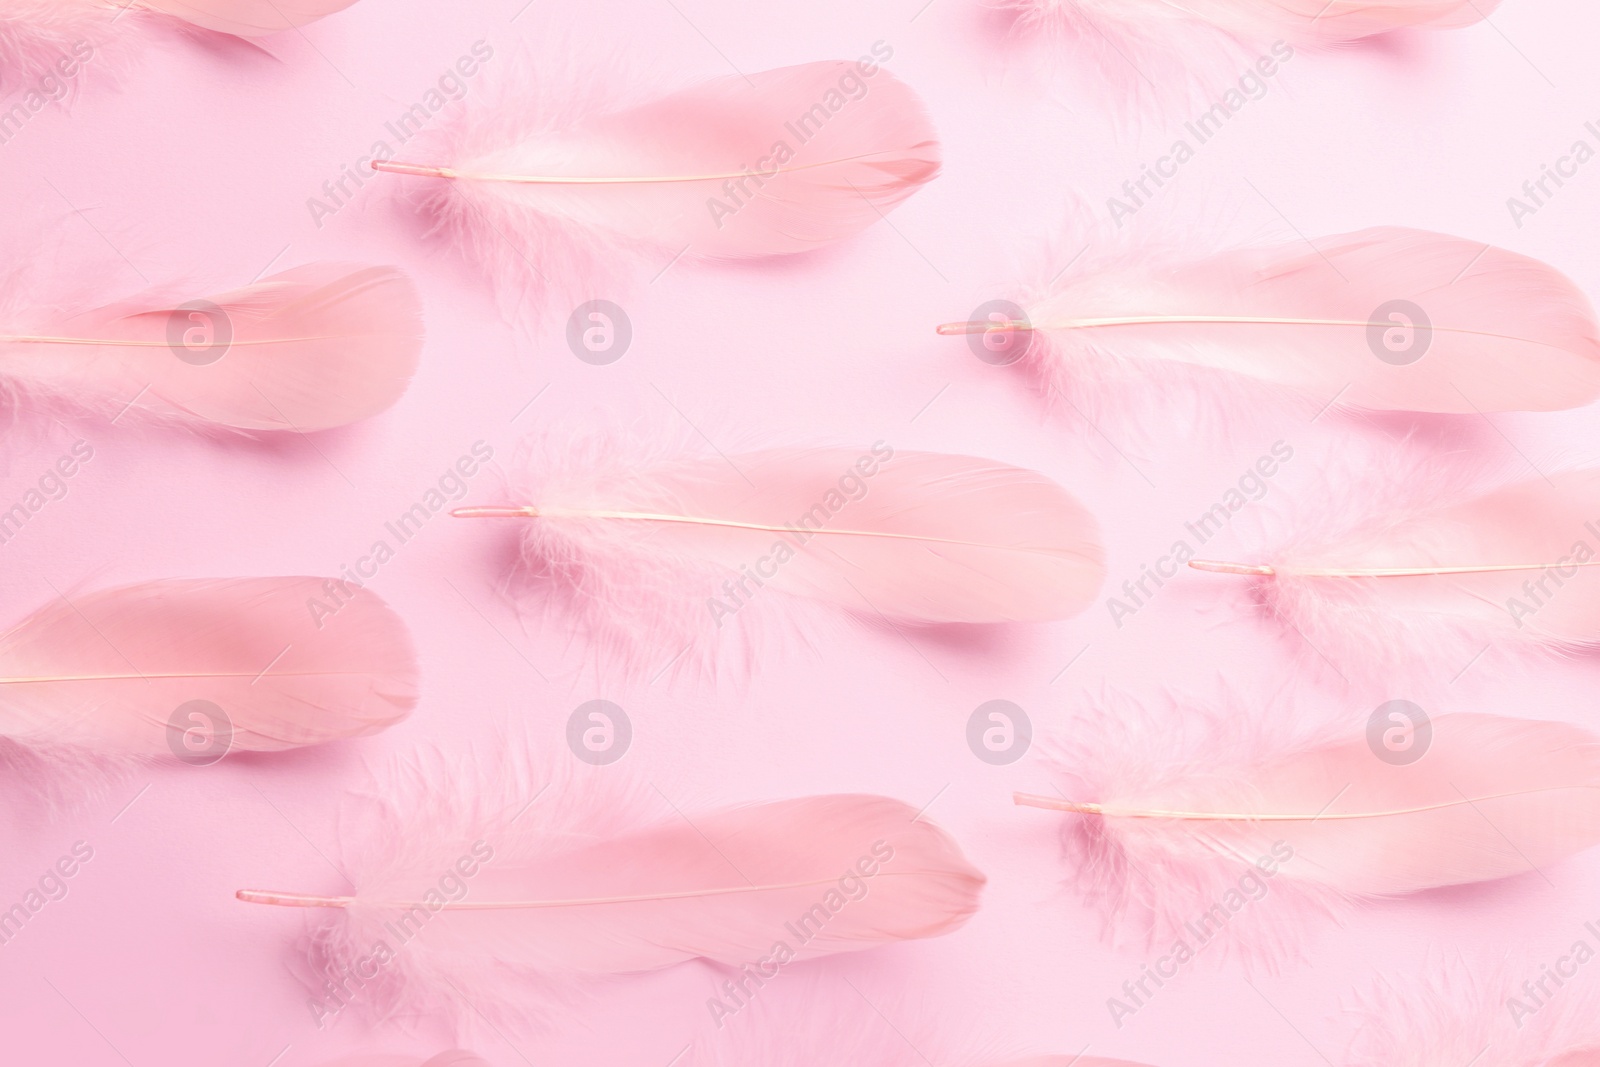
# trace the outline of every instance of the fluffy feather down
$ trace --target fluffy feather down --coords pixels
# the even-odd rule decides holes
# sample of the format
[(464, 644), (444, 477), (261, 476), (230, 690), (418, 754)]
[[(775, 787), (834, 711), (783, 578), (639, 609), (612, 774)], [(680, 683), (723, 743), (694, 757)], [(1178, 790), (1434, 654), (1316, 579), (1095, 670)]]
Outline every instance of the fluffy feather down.
[(512, 280), (512, 291), (540, 288), (556, 279), (590, 284), (613, 271), (619, 256), (640, 257), (655, 273), (681, 256), (736, 259), (803, 252), (841, 240), (873, 224), (938, 173), (941, 155), (920, 99), (893, 75), (874, 66), (868, 76), (856, 62), (825, 61), (718, 79), (646, 101), (592, 101), (569, 96), (549, 86), (508, 84), (498, 99), (474, 100), (442, 134), (435, 160), (375, 163), (374, 168), (423, 176), (422, 208), (498, 278)]
[(1181, 939), (1197, 953), (1216, 941), (1271, 962), (1293, 953), (1300, 917), (1356, 902), (1524, 874), (1600, 843), (1600, 741), (1572, 725), (1463, 714), (1436, 717), (1425, 759), (1399, 766), (1378, 758), (1363, 732), (1299, 728), (1272, 720), (1189, 710), (1177, 721), (1113, 699), (1114, 710), (1078, 726), (1052, 761), (1062, 799), (1020, 798), (1026, 804), (1069, 807), (1061, 835), (1082, 892), (1104, 912), (1110, 933), (1126, 925), (1163, 948)]
[(188, 302), (148, 293), (105, 307), (66, 313), (43, 309), (15, 312), (17, 319), (0, 325), (0, 371), (8, 388), (24, 396), (120, 412), (130, 406), (159, 418), (246, 430), (313, 431), (345, 425), (388, 409), (403, 394), (416, 367), (423, 339), (419, 298), (409, 278), (395, 268), (320, 263), (295, 268), (246, 287)]
[(710, 455), (662, 442), (635, 443), (617, 436), (596, 434), (582, 439), (540, 439), (528, 457), (529, 483), (514, 491), (512, 506), (531, 506), (539, 516), (518, 518), (525, 567), (608, 644), (625, 650), (664, 640), (672, 649), (714, 647), (721, 627), (751, 602), (776, 594), (802, 597), (862, 615), (927, 624), (1065, 619), (1091, 603), (1104, 575), (1097, 523), (1064, 489), (1036, 473), (970, 457), (897, 451), (882, 442), (861, 451), (801, 449)]
[[(385, 1017), (396, 1011), (482, 1012), (499, 1021), (535, 1020), (580, 980), (653, 970), (698, 958), (737, 967), (777, 954), (798, 961), (948, 933), (975, 913), (984, 879), (949, 837), (900, 801), (870, 796), (818, 796), (665, 818), (640, 795), (602, 784), (536, 783), (526, 771), (452, 768), (442, 782), (427, 771), (414, 782), (416, 811), (380, 804), (361, 841), (346, 835), (346, 865), (356, 889), (317, 924), (312, 956), (319, 980), (337, 980), (359, 964), (363, 974), (378, 971), (359, 991), (365, 1007)], [(324, 907), (331, 899), (242, 890), (240, 899)]]
[(1592, 565), (1600, 553), (1600, 471), (1573, 471), (1478, 492), (1435, 495), (1406, 488), (1389, 507), (1341, 527), (1312, 520), (1290, 541), (1249, 567), (1272, 572), (1248, 577), (1265, 612), (1284, 620), (1343, 673), (1378, 676), (1397, 668), (1402, 661), (1436, 660), (1451, 676), (1487, 648), (1509, 651), (1570, 651), (1600, 646), (1600, 566)]
[(804, 975), (784, 975), (780, 986), (758, 986), (755, 995), (726, 1017), (719, 1016), (716, 1031), (701, 1035), (688, 1067), (814, 1067), (820, 1063), (848, 1067), (950, 1067), (1140, 1067), (1125, 1061), (1083, 1056), (1016, 1057), (995, 1052), (988, 1036), (957, 1033), (918, 1005), (868, 998), (849, 983), (829, 980), (814, 971)]
[(1600, 990), (1586, 973), (1563, 985), (1554, 997), (1538, 1005), (1528, 998), (1504, 963), (1470, 970), (1460, 960), (1437, 966), (1424, 977), (1385, 977), (1355, 1008), (1358, 1036), (1346, 1061), (1349, 1067), (1441, 1067), (1470, 1062), (1482, 1067), (1596, 1067), (1600, 1062)]
[[(306, 604), (325, 595), (322, 578), (285, 577), (156, 581), (68, 597), (35, 612), (0, 636), (0, 735), (31, 748), (59, 753), (117, 757), (161, 756), (185, 751), (174, 731), (206, 730), (205, 751), (268, 752), (375, 733), (402, 719), (416, 703), (416, 660), (406, 627), (374, 593), (356, 589), (331, 617), (314, 618)], [(184, 712), (192, 701), (209, 701), (226, 717), (217, 723), (215, 711)]]
[(1046, 386), (1091, 409), (1106, 407), (1105, 393), (1145, 392), (1175, 383), (1189, 390), (1249, 383), (1259, 390), (1302, 397), (1310, 405), (1463, 414), (1515, 410), (1546, 411), (1580, 407), (1600, 396), (1600, 326), (1586, 297), (1561, 273), (1533, 259), (1459, 238), (1399, 228), (1380, 228), (1322, 239), (1310, 250), (1302, 244), (1226, 251), (1190, 260), (1152, 261), (1147, 253), (1067, 271), (1019, 300), (1032, 329), (1023, 362)]

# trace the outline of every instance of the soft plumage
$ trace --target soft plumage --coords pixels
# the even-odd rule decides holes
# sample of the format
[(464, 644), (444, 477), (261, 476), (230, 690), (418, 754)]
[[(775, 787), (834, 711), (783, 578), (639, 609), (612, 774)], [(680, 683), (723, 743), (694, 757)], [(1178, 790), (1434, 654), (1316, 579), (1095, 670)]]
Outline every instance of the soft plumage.
[(1402, 661), (1434, 665), (1451, 677), (1484, 651), (1574, 651), (1600, 644), (1600, 471), (1570, 471), (1471, 493), (1439, 494), (1436, 486), (1399, 485), (1389, 488), (1390, 501), (1365, 514), (1346, 515), (1343, 525), (1309, 519), (1287, 543), (1257, 559), (1191, 561), (1189, 566), (1230, 576), (1212, 581), (1248, 581), (1268, 618), (1282, 620), (1344, 675), (1383, 675)]
[(1260, 48), (1279, 38), (1298, 46), (1331, 46), (1410, 28), (1449, 29), (1476, 24), (1491, 15), (1500, 0), (1187, 0), (1179, 4), (1169, 0), (990, 0), (994, 6), (1013, 12), (1026, 21), (1060, 29), (1079, 37), (1102, 33), (1120, 42), (1133, 45), (1133, 63), (1143, 58), (1141, 46), (1175, 51), (1180, 42), (1214, 30)]
[(815, 969), (803, 974), (784, 974), (779, 981), (757, 985), (745, 975), (745, 989), (719, 983), (706, 1008), (714, 1023), (701, 1033), (685, 1059), (687, 1067), (890, 1067), (1114, 1067), (1140, 1067), (1125, 1061), (1080, 1055), (1028, 1056), (999, 1050), (1012, 1046), (1009, 1040), (991, 1029), (981, 1015), (954, 1018), (936, 1015), (913, 983), (901, 983), (887, 996)]
[[(1476, 1067), (1596, 1067), (1600, 1062), (1600, 982), (1585, 968), (1563, 978), (1518, 952), (1516, 965), (1502, 959), (1469, 967), (1459, 958), (1430, 965), (1422, 975), (1385, 976), (1356, 1004), (1356, 1036), (1344, 1067), (1453, 1067), (1470, 1062)], [(1598, 949), (1590, 931), (1584, 932), (1590, 953)]]
[[(1586, 296), (1558, 270), (1528, 257), (1464, 239), (1391, 226), (1303, 242), (1165, 259), (1148, 254), (1055, 268), (1053, 281), (1019, 298), (1026, 319), (1017, 325), (1028, 341), (1023, 363), (1046, 386), (1091, 409), (1107, 407), (1108, 394), (1251, 387), (1270, 396), (1297, 398), (1313, 412), (1329, 406), (1457, 414), (1497, 411), (1549, 411), (1582, 407), (1600, 396), (1600, 325)], [(996, 325), (956, 323), (940, 326), (940, 333), (964, 333)]]
[(417, 365), (423, 337), (419, 296), (408, 277), (395, 268), (316, 263), (285, 271), (245, 287), (197, 300), (148, 293), (96, 308), (9, 307), (0, 326), (0, 384), (19, 397), (105, 412), (119, 418), (129, 410), (200, 426), (304, 432), (346, 425), (388, 409), (403, 394)]
[[(373, 592), (344, 586), (335, 600), (327, 592), (341, 583), (312, 577), (271, 578), (164, 580), (62, 597), (0, 633), (0, 737), (53, 757), (182, 757), (192, 729), (203, 753), (268, 752), (375, 733), (406, 717), (417, 700), (417, 668), (405, 624)], [(313, 601), (336, 605), (324, 615), (310, 609)]]
[(1292, 950), (1304, 917), (1357, 900), (1383, 898), (1531, 873), (1600, 843), (1600, 738), (1571, 725), (1474, 714), (1438, 715), (1422, 758), (1405, 763), (1382, 759), (1362, 730), (1299, 725), (1286, 710), (1271, 716), (1184, 709), (1181, 719), (1113, 700), (1097, 720), (1077, 723), (1052, 762), (1058, 794), (1018, 796), (1018, 804), (1064, 811), (1063, 841), (1083, 892), (1102, 908), (1112, 931), (1129, 926), (1163, 949), (1181, 939), (1196, 953), (1214, 941), (1274, 959)]
[(351, 6), (356, 0), (0, 0), (0, 86), (15, 88), (60, 74), (62, 58), (84, 60), (102, 49), (138, 32), (152, 22), (166, 21), (179, 25), (248, 39), (297, 28)]
[(518, 288), (557, 286), (578, 289), (616, 271), (621, 256), (640, 258), (651, 275), (682, 257), (739, 259), (809, 251), (842, 239), (872, 225), (939, 172), (940, 150), (921, 102), (909, 88), (868, 57), (860, 61), (824, 61), (710, 80), (655, 98), (579, 99), (593, 87), (551, 85), (542, 67), (538, 84), (508, 83), (497, 96), (474, 97), (446, 128), (428, 157), (374, 162), (374, 168), (412, 176), (425, 209), (496, 277)]
[(553, 434), (536, 440), (526, 462), (528, 479), (504, 506), (463, 508), (456, 514), (497, 517), (516, 525), (526, 569), (543, 591), (580, 615), (605, 643), (621, 649), (665, 646), (668, 655), (692, 646), (714, 650), (721, 630), (752, 604), (799, 596), (863, 616), (922, 624), (1022, 622), (1067, 618), (1090, 604), (1104, 576), (1103, 553), (1095, 520), (1065, 489), (1038, 473), (972, 457), (899, 451), (884, 442), (859, 449), (778, 449), (718, 454), (665, 441)]
[(948, 933), (974, 914), (984, 880), (952, 839), (903, 802), (875, 796), (815, 796), (683, 815), (662, 802), (597, 782), (541, 781), (522, 770), (459, 764), (412, 780), (404, 807), (380, 805), (363, 833), (344, 842), (353, 895), (329, 897), (255, 890), (240, 891), (243, 901), (319, 908), (313, 957), (319, 996), (326, 996), (352, 971), (363, 979), (349, 998), (376, 1012), (441, 1010), (462, 1018), (477, 1010), (497, 1019), (537, 1020), (576, 980), (654, 970), (699, 958), (732, 967), (770, 966)]

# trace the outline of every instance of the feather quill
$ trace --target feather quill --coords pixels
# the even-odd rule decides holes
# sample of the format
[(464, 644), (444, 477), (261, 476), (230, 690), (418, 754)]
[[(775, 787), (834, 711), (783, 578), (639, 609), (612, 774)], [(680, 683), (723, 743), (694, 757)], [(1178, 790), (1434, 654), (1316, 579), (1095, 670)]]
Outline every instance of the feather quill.
[(1314, 406), (1463, 414), (1491, 411), (1551, 411), (1580, 407), (1600, 396), (1600, 326), (1586, 297), (1564, 275), (1534, 259), (1460, 238), (1400, 228), (1378, 228), (1327, 238), (1314, 246), (1290, 245), (1228, 251), (1199, 259), (1152, 264), (1146, 256), (1104, 269), (1070, 271), (1022, 301), (1023, 319), (940, 325), (940, 334), (1025, 334), (1025, 362), (1045, 386), (1097, 406), (1097, 393), (1147, 390), (1154, 384), (1246, 383), (1302, 396)]
[(1396, 659), (1443, 658), (1452, 671), (1464, 664), (1453, 661), (1491, 647), (1515, 651), (1575, 651), (1600, 646), (1600, 471), (1576, 471), (1504, 486), (1471, 498), (1414, 504), (1367, 517), (1345, 530), (1311, 529), (1260, 563), (1191, 559), (1193, 569), (1248, 578), (1261, 605), (1276, 618), (1283, 619), (1325, 657), (1342, 669), (1388, 670)]
[(861, 615), (930, 624), (1053, 620), (1072, 616), (1092, 602), (1104, 575), (1103, 552), (1095, 519), (1064, 489), (1040, 474), (972, 457), (898, 451), (882, 442), (863, 452), (823, 449), (771, 450), (716, 457), (664, 449), (645, 456), (612, 437), (551, 441), (528, 464), (536, 480), (509, 506), (462, 508), (454, 513), (465, 517), (503, 517), (519, 523), (525, 568), (604, 638), (624, 647), (669, 636), (677, 648), (714, 642), (724, 622), (769, 590), (830, 604)]
[(409, 278), (396, 269), (323, 263), (299, 267), (206, 300), (180, 301), (149, 294), (104, 307), (70, 313), (13, 310), (0, 327), (0, 381), (16, 393), (121, 411), (131, 407), (153, 415), (202, 425), (240, 429), (307, 432), (346, 425), (388, 409), (403, 394), (416, 367), (423, 337), (419, 298)]
[(445, 132), (440, 158), (427, 162), (373, 161), (373, 169), (424, 178), (423, 207), (497, 275), (530, 275), (542, 279), (588, 273), (625, 251), (646, 258), (658, 269), (681, 256), (738, 259), (804, 252), (844, 239), (871, 225), (939, 173), (940, 157), (935, 134), (918, 97), (893, 75), (865, 62), (824, 61), (711, 80), (647, 102), (569, 113), (543, 91), (511, 89), (505, 100), (472, 107)]
[(514, 1021), (540, 1015), (545, 997), (569, 991), (575, 979), (651, 971), (698, 958), (738, 968), (778, 956), (783, 964), (951, 932), (975, 913), (984, 880), (952, 839), (903, 802), (875, 796), (817, 796), (663, 818), (645, 813), (642, 797), (561, 782), (538, 787), (516, 770), (474, 776), (452, 766), (445, 781), (421, 780), (420, 813), (381, 805), (376, 826), (363, 841), (346, 843), (353, 893), (345, 897), (241, 889), (241, 901), (318, 909), (325, 914), (314, 935), (317, 978), (337, 982), (354, 968), (363, 976), (361, 995), (374, 1012), (475, 1009)]
[(1432, 719), (1430, 742), (1421, 759), (1402, 764), (1380, 758), (1364, 734), (1324, 733), (1285, 738), (1280, 727), (1250, 729), (1234, 717), (1188, 715), (1189, 731), (1180, 737), (1170, 723), (1124, 707), (1113, 726), (1075, 730), (1069, 746), (1054, 760), (1059, 796), (1017, 795), (1017, 804), (1068, 813), (1062, 836), (1085, 894), (1102, 908), (1111, 931), (1130, 921), (1156, 944), (1229, 932), (1242, 948), (1277, 957), (1292, 947), (1283, 934), (1300, 924), (1272, 919), (1278, 912), (1328, 912), (1350, 903), (1498, 879), (1541, 870), (1600, 842), (1600, 738), (1569, 724), (1455, 713)]
[(63, 598), (32, 614), (0, 636), (0, 736), (43, 754), (142, 757), (185, 754), (188, 730), (211, 731), (203, 740), (206, 753), (267, 752), (373, 734), (401, 720), (416, 703), (416, 661), (405, 625), (373, 592), (345, 587), (339, 607), (323, 617), (307, 609), (309, 603), (326, 601), (329, 582), (310, 577), (154, 581)]
[(351, 6), (356, 0), (0, 0), (0, 85), (13, 85), (51, 73), (60, 61), (74, 57), (81, 60), (105, 43), (149, 20), (165, 20), (183, 26), (245, 38), (253, 38), (300, 27)]

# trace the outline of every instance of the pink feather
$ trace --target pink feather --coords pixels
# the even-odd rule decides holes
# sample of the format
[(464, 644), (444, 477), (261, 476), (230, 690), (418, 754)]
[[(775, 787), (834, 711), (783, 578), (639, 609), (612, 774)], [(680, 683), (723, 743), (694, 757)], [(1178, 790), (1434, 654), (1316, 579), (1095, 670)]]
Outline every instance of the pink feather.
[(248, 38), (296, 28), (351, 6), (356, 0), (111, 0), (0, 0), (0, 85), (15, 87), (77, 67), (87, 59), (94, 67), (104, 63), (103, 53), (153, 21), (170, 20), (176, 24)]
[(1194, 260), (1151, 263), (1149, 256), (1060, 273), (1054, 282), (1020, 300), (1026, 321), (944, 324), (941, 334), (1017, 331), (1027, 336), (1026, 364), (1048, 388), (1098, 408), (1105, 393), (1144, 392), (1170, 381), (1186, 386), (1243, 383), (1304, 398), (1309, 405), (1460, 414), (1490, 411), (1554, 411), (1584, 406), (1600, 395), (1600, 326), (1586, 297), (1564, 275), (1536, 260), (1459, 238), (1399, 228), (1379, 228), (1298, 244), (1223, 252)]
[(417, 365), (422, 336), (419, 298), (410, 280), (397, 269), (321, 263), (299, 267), (203, 301), (180, 301), (148, 294), (105, 307), (63, 314), (40, 310), (13, 312), (18, 320), (0, 325), (0, 359), (6, 385), (17, 392), (120, 412), (130, 406), (158, 417), (246, 430), (313, 431), (346, 425), (388, 409), (403, 394)]
[(798, 961), (949, 933), (975, 913), (984, 880), (950, 837), (899, 801), (873, 796), (817, 796), (693, 814), (646, 815), (642, 796), (534, 781), (523, 771), (470, 774), (453, 765), (418, 778), (413, 796), (421, 812), (379, 805), (375, 828), (348, 849), (354, 894), (332, 897), (243, 889), (241, 901), (326, 909), (315, 935), (316, 982), (331, 990), (353, 973), (363, 979), (349, 996), (376, 1013), (441, 1010), (516, 1020), (539, 1016), (578, 979), (650, 971), (699, 958), (738, 968), (779, 954)]
[(330, 616), (318, 617), (306, 607), (313, 600), (326, 600), (325, 581), (310, 577), (154, 581), (59, 599), (0, 635), (0, 736), (35, 750), (117, 757), (162, 756), (184, 751), (179, 734), (194, 726), (217, 728), (215, 711), (193, 716), (182, 711), (191, 701), (210, 701), (232, 724), (215, 732), (225, 751), (268, 752), (375, 733), (406, 717), (418, 696), (415, 657), (404, 624), (373, 592), (345, 587), (343, 604)]
[(352, 6), (357, 0), (137, 0), (137, 5), (184, 21), (201, 28), (240, 37), (258, 37), (304, 26)]
[[(1296, 46), (1328, 47), (1411, 28), (1443, 29), (1470, 26), (1486, 19), (1497, 7), (1500, 0), (1185, 0), (1180, 4), (1169, 0), (995, 0), (993, 5), (1013, 12), (1027, 22), (1041, 24), (1083, 37), (1099, 33), (1120, 41), (1175, 50), (1179, 41), (1212, 29), (1259, 46), (1281, 38)], [(1132, 57), (1139, 59), (1141, 50), (1135, 46)]]
[(1221, 934), (1249, 952), (1279, 957), (1294, 947), (1286, 932), (1303, 924), (1282, 917), (1332, 909), (1352, 902), (1504, 878), (1543, 869), (1600, 842), (1600, 739), (1572, 725), (1471, 714), (1448, 714), (1433, 719), (1431, 743), (1421, 759), (1401, 766), (1379, 758), (1364, 735), (1329, 731), (1286, 737), (1283, 729), (1186, 711), (1187, 731), (1133, 707), (1122, 707), (1113, 722), (1081, 724), (1054, 762), (1059, 796), (1018, 795), (1018, 804), (1068, 812), (1062, 837), (1084, 893), (1101, 907), (1113, 931), (1127, 921), (1161, 947)]
[(423, 177), (423, 206), (498, 277), (521, 277), (527, 285), (605, 270), (620, 253), (644, 258), (653, 274), (681, 256), (739, 259), (807, 251), (847, 238), (875, 222), (939, 173), (940, 157), (936, 137), (919, 98), (893, 75), (864, 60), (815, 62), (751, 74), (714, 79), (644, 103), (573, 105), (545, 86), (509, 88), (503, 100), (472, 105), (445, 134), (436, 159), (373, 162), (374, 169)]
[(775, 594), (807, 598), (865, 616), (928, 624), (1036, 621), (1067, 618), (1091, 604), (1104, 575), (1103, 552), (1094, 518), (1060, 486), (1037, 473), (971, 457), (897, 451), (882, 442), (868, 450), (773, 450), (725, 455), (643, 446), (596, 434), (585, 440), (551, 436), (529, 463), (532, 482), (505, 507), (459, 509), (457, 515), (505, 517), (516, 523), (525, 567), (608, 643), (625, 649), (664, 640), (673, 651), (716, 644), (722, 626), (747, 605)]
[(1458, 668), (1489, 647), (1519, 651), (1588, 649), (1600, 642), (1600, 471), (1577, 471), (1505, 486), (1475, 497), (1433, 501), (1413, 492), (1410, 504), (1369, 514), (1342, 530), (1315, 523), (1263, 562), (1190, 561), (1196, 569), (1247, 576), (1267, 613), (1286, 622), (1328, 661), (1343, 671), (1385, 672), (1407, 658), (1430, 657)]
[(1600, 986), (1585, 971), (1562, 983), (1548, 1000), (1541, 996), (1529, 997), (1519, 980), (1540, 975), (1538, 964), (1509, 965), (1505, 960), (1469, 969), (1460, 959), (1434, 965), (1425, 975), (1386, 976), (1356, 1005), (1357, 1033), (1346, 1067), (1443, 1067), (1470, 1062), (1477, 1067), (1600, 1067)]
[(321, 1067), (489, 1067), (489, 1061), (472, 1052), (461, 1050), (450, 1050), (425, 1059), (416, 1056), (398, 1055), (371, 1055), (346, 1058), (326, 1063)]

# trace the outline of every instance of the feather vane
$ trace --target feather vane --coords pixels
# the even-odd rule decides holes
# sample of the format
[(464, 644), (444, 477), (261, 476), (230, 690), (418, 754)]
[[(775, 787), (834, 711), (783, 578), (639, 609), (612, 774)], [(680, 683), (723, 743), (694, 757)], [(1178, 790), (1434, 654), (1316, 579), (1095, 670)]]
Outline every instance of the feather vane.
[(177, 714), (193, 701), (207, 701), (227, 717), (218, 741), (234, 752), (266, 752), (372, 734), (402, 719), (416, 703), (416, 661), (405, 625), (373, 592), (353, 589), (333, 616), (318, 619), (306, 605), (325, 596), (324, 580), (308, 577), (154, 581), (62, 599), (32, 614), (0, 636), (0, 736), (32, 748), (66, 748), (111, 757), (149, 757), (184, 752), (173, 732), (193, 724), (217, 726)]
[(13, 389), (77, 403), (139, 408), (160, 417), (243, 430), (312, 431), (346, 425), (388, 409), (403, 394), (416, 367), (422, 338), (419, 298), (410, 280), (397, 269), (320, 263), (296, 268), (207, 300), (178, 303), (148, 295), (0, 334), (0, 372)]

